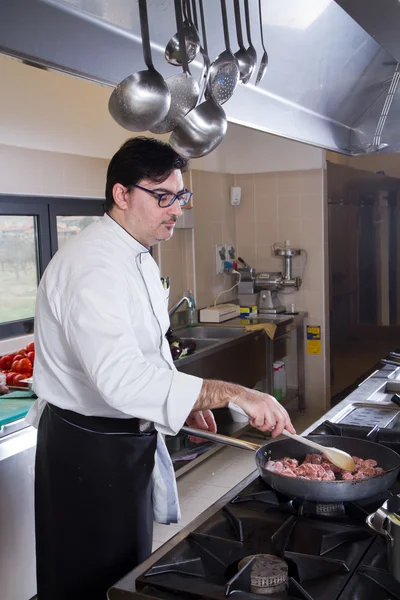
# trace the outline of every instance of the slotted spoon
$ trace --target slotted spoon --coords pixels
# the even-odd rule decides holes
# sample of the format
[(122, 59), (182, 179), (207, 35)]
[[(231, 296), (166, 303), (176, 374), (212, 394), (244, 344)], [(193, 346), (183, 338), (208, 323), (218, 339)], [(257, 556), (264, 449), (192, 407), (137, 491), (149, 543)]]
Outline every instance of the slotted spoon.
[(211, 96), (221, 105), (231, 98), (240, 80), (240, 73), (239, 64), (230, 47), (229, 31), (226, 7), (226, 0), (220, 0), (225, 44), (225, 49), (216, 59), (211, 65), (209, 74), (209, 78), (205, 94), (206, 100)]

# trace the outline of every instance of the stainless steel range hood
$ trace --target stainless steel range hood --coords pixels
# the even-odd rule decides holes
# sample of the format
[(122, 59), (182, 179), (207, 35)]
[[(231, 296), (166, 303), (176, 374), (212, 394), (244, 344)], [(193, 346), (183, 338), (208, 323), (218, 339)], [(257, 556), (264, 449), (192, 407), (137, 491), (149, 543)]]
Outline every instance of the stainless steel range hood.
[[(230, 101), (224, 105), (230, 121), (260, 130), (348, 154), (360, 154), (370, 152), (400, 152), (400, 136), (396, 133), (400, 102), (397, 90), (397, 61), (339, 6), (353, 3), (343, 0), (263, 0), (263, 29), (270, 60), (267, 74), (259, 87), (250, 84), (239, 87)], [(103, 84), (113, 86), (129, 74), (143, 68), (137, 4), (134, 0), (1, 0), (0, 5), (0, 51), (35, 64), (53, 68)], [(151, 36), (156, 68), (166, 77), (177, 72), (163, 58), (164, 46), (175, 31), (173, 0), (148, 0)], [(223, 48), (220, 8), (218, 0), (204, 0), (210, 56), (214, 58)], [(250, 0), (252, 37), (261, 58), (258, 12), (258, 0)], [(227, 0), (232, 47), (237, 50), (232, 0)], [(201, 62), (193, 65), (192, 72), (200, 76)], [(362, 5), (378, 4), (372, 0), (363, 0)]]

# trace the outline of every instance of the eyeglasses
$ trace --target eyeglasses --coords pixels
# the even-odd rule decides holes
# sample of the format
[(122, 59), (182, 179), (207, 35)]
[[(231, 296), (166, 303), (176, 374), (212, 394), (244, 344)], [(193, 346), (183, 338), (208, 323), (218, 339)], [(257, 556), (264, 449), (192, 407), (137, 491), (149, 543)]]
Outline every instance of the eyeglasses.
[(172, 192), (159, 193), (136, 184), (132, 184), (129, 188), (137, 188), (151, 195), (157, 199), (158, 206), (162, 208), (166, 208), (172, 205), (175, 201), (178, 201), (179, 206), (182, 207), (186, 205), (190, 200), (193, 194), (191, 191), (185, 189), (177, 194), (173, 194)]

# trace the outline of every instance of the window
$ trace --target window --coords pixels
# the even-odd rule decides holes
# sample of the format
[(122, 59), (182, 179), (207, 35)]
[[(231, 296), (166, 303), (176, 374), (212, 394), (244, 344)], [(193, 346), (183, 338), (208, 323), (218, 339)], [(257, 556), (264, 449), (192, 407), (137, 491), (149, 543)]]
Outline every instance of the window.
[(32, 332), (37, 288), (40, 279), (48, 263), (59, 247), (91, 223), (99, 219), (104, 212), (102, 200), (84, 200), (57, 198), (0, 196), (0, 339), (9, 336)]
[(35, 309), (35, 299), (39, 276), (37, 242), (37, 225), (36, 218), (32, 216), (20, 216), (2, 215), (0, 219), (0, 324), (33, 318)]
[(56, 216), (57, 230), (57, 242), (59, 248), (64, 245), (67, 241), (81, 231), (87, 226), (92, 223), (97, 221), (100, 217), (88, 216)]

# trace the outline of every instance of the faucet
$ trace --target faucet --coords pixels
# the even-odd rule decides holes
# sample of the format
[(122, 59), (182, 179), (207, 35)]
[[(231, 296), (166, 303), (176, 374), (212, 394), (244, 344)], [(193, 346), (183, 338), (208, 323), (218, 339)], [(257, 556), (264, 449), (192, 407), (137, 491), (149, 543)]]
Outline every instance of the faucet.
[(193, 297), (190, 292), (189, 293), (181, 298), (169, 311), (169, 315), (170, 317), (179, 309), (182, 304), (186, 301), (189, 309), (194, 309), (196, 308), (195, 301)]

